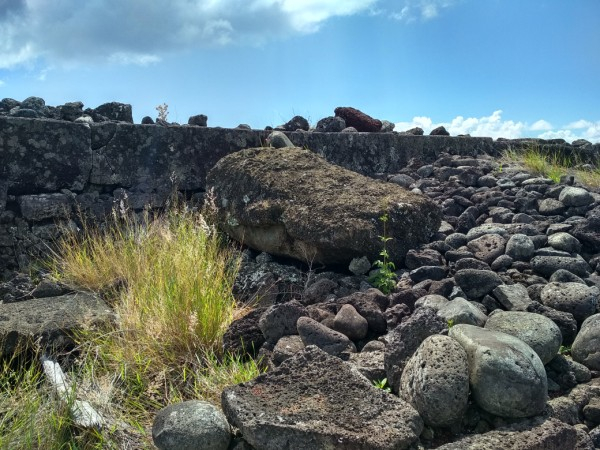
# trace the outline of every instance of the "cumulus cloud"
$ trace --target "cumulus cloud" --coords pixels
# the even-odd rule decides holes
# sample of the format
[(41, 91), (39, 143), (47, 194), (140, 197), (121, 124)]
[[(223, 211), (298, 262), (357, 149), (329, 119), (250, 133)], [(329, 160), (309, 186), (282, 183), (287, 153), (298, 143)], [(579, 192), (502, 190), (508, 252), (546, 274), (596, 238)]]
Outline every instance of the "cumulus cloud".
[(489, 116), (464, 118), (463, 116), (457, 116), (449, 122), (434, 122), (431, 118), (423, 116), (414, 117), (411, 121), (399, 122), (395, 124), (395, 131), (404, 131), (416, 127), (422, 128), (426, 134), (435, 128), (443, 125), (451, 135), (471, 134), (471, 136), (490, 137), (496, 139), (500, 137), (512, 139), (524, 137), (538, 137), (544, 139), (564, 138), (568, 143), (578, 139), (585, 139), (593, 143), (600, 142), (600, 121), (596, 122), (581, 120), (571, 123), (561, 129), (554, 129), (548, 121), (541, 119), (530, 125), (526, 122), (509, 120), (503, 120), (502, 115), (502, 110), (496, 110)]
[(0, 68), (9, 68), (42, 58), (53, 63), (70, 64), (92, 60), (144, 65), (157, 61), (164, 52), (206, 46), (219, 46), (238, 43), (245, 44), (259, 44), (271, 38), (317, 31), (325, 21), (335, 16), (345, 16), (369, 11), (379, 0), (124, 0), (80, 1), (76, 0), (0, 0)]
[(535, 122), (531, 125), (529, 129), (533, 131), (543, 131), (552, 130), (552, 125), (548, 122), (542, 119)]

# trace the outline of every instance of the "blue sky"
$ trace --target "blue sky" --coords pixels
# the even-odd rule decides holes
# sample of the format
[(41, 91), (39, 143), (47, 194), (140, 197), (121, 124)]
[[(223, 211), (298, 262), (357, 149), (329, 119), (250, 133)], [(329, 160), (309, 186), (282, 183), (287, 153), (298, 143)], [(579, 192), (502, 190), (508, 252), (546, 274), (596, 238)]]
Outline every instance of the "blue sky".
[(33, 95), (43, 97), (50, 106), (80, 100), (89, 108), (114, 100), (132, 104), (137, 123), (144, 115), (157, 116), (156, 105), (169, 104), (169, 120), (185, 123), (191, 114), (207, 114), (209, 126), (233, 127), (244, 122), (255, 128), (280, 125), (295, 115), (303, 115), (314, 125), (319, 119), (331, 115), (336, 106), (354, 106), (377, 118), (395, 122), (397, 132), (419, 125), (427, 131), (442, 123), (453, 134), (469, 133), (476, 136), (508, 137), (583, 138), (600, 143), (600, 0), (107, 0), (0, 0), (0, 98), (9, 97), (20, 100)]

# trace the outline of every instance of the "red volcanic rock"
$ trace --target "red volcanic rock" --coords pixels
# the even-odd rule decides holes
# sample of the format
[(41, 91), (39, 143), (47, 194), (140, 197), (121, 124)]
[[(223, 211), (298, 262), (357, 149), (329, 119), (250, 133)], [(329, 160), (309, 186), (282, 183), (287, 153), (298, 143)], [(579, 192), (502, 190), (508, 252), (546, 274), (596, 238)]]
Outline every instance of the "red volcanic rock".
[(352, 107), (337, 107), (334, 111), (336, 116), (345, 120), (347, 127), (353, 127), (360, 132), (377, 132), (381, 130), (382, 126), (382, 121), (375, 119)]

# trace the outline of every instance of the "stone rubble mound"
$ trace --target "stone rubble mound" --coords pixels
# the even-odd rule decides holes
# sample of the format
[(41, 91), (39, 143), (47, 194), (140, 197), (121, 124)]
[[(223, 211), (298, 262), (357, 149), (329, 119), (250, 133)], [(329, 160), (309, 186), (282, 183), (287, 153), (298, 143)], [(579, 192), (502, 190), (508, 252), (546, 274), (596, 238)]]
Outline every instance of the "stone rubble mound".
[[(253, 448), (389, 448), (371, 439), (399, 430), (388, 420), (375, 420), (380, 427), (376, 433), (371, 430), (373, 399), (357, 404), (356, 380), (365, 380), (362, 395), (371, 395), (371, 384), (389, 388), (374, 391), (414, 408), (423, 424), (421, 429), (411, 414), (409, 435), (419, 433), (420, 448), (594, 449), (600, 446), (600, 325), (600, 227), (596, 226), (600, 207), (600, 193), (585, 187), (554, 183), (512, 167), (496, 168), (491, 160), (442, 155), (431, 167), (419, 166), (388, 176), (390, 182), (414, 179), (406, 187), (430, 198), (443, 210), (443, 221), (431, 240), (408, 251), (403, 264), (398, 267), (396, 288), (386, 296), (369, 283), (371, 273), (322, 269), (304, 274), (304, 285), (296, 280), (295, 296), (270, 295), (272, 304), (231, 324), (249, 337), (258, 329), (265, 339), (257, 353), (269, 371), (254, 381), (226, 389), (222, 406), (230, 422)], [(247, 249), (245, 265), (288, 286), (295, 281), (282, 269), (284, 262)], [(335, 393), (335, 411), (353, 412), (353, 418), (364, 416), (364, 426), (346, 429), (353, 419), (339, 421), (330, 399), (331, 387)], [(560, 207), (549, 212), (544, 206), (547, 199), (556, 200)], [(224, 349), (237, 348), (234, 335)], [(406, 438), (394, 448), (404, 448), (413, 437)]]

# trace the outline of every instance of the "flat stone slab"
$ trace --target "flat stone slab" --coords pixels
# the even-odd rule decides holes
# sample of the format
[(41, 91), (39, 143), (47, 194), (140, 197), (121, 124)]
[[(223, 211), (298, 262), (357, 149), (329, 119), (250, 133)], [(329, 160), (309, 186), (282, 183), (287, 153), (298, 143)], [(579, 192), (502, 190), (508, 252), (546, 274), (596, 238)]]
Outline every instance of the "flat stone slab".
[(14, 352), (20, 344), (26, 344), (40, 339), (42, 346), (56, 349), (71, 346), (73, 342), (69, 335), (78, 328), (94, 326), (114, 320), (114, 313), (103, 300), (96, 296), (82, 292), (60, 296), (41, 298), (0, 305), (0, 356), (8, 355)]
[(276, 255), (292, 257), (305, 262), (318, 262), (326, 264), (349, 264), (353, 258), (365, 256), (372, 261), (379, 259), (382, 246), (380, 237), (384, 232), (380, 217), (387, 213), (386, 236), (393, 238), (386, 243), (391, 260), (401, 264), (408, 250), (428, 240), (438, 229), (441, 221), (441, 210), (425, 196), (415, 194), (395, 184), (374, 180), (330, 163), (315, 153), (299, 148), (252, 148), (231, 154), (221, 159), (208, 174), (207, 185), (214, 188), (217, 199), (219, 223), (232, 238), (257, 250)]
[(331, 356), (314, 346), (309, 346), (297, 355), (285, 361), (277, 368), (249, 382), (225, 388), (221, 398), (223, 410), (230, 424), (240, 429), (243, 438), (257, 450), (269, 450), (292, 449), (298, 450), (331, 449), (381, 450), (388, 449), (405, 449), (416, 443), (423, 428), (423, 422), (414, 408), (399, 398), (372, 386), (369, 381), (337, 357)]

